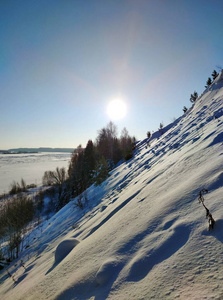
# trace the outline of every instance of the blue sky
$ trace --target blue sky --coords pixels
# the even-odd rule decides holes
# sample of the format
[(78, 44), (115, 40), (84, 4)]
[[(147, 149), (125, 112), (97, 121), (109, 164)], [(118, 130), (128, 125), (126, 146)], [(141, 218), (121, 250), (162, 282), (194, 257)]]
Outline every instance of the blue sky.
[(120, 132), (123, 127), (127, 128), (130, 134), (140, 139), (145, 138), (148, 130), (157, 130), (161, 121), (166, 125), (181, 115), (183, 106), (190, 106), (189, 96), (195, 90), (200, 94), (204, 89), (207, 79), (214, 69), (218, 70), (217, 66), (223, 67), (223, 17), (223, 2), (219, 0), (208, 1), (204, 0), (136, 0), (132, 1), (116, 0), (37, 0), (0, 0), (0, 149), (7, 149), (17, 147), (76, 147), (81, 143), (84, 147), (89, 139), (95, 140), (98, 131), (110, 121), (105, 111), (110, 100), (116, 97), (122, 97), (127, 104), (128, 112), (125, 118), (115, 122)]

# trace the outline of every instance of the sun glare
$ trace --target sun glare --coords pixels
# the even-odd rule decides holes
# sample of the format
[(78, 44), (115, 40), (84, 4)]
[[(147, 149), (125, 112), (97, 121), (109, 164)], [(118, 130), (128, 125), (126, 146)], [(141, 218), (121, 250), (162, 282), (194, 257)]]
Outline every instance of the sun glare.
[(115, 99), (111, 101), (110, 101), (107, 108), (107, 113), (109, 117), (113, 120), (118, 120), (123, 119), (126, 115), (127, 111), (127, 107), (124, 101), (120, 99)]

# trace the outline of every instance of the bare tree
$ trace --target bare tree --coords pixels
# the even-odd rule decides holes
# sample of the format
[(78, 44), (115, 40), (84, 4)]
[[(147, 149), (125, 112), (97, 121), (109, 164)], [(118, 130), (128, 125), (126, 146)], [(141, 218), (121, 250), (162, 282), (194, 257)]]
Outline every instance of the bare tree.
[(42, 179), (43, 185), (59, 185), (63, 184), (66, 180), (67, 179), (66, 175), (66, 171), (64, 167), (60, 168), (57, 167), (55, 171), (45, 171), (45, 172)]

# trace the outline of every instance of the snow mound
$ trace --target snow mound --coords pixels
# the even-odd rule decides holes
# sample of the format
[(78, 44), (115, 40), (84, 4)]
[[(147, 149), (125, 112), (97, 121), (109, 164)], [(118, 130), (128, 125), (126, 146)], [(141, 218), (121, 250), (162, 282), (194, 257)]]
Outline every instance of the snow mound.
[(115, 259), (110, 259), (108, 260), (102, 264), (97, 273), (95, 278), (95, 282), (97, 286), (104, 286), (114, 279), (117, 275), (121, 269), (121, 262)]
[(62, 261), (71, 251), (78, 243), (79, 245), (79, 240), (72, 238), (62, 241), (57, 247), (55, 253), (55, 263), (58, 263)]

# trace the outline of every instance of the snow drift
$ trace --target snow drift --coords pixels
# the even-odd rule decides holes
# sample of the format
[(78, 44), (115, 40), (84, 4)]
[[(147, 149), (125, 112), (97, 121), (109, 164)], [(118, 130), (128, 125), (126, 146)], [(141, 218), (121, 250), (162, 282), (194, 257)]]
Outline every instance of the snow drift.
[(57, 247), (55, 253), (55, 264), (56, 264), (62, 261), (73, 249), (79, 242), (77, 239), (71, 238), (72, 239), (67, 239), (61, 242)]
[[(87, 191), (89, 202), (83, 211), (73, 207), (72, 201), (47, 222), (43, 224), (41, 233), (37, 228), (33, 234), (39, 237), (21, 254), (27, 270), (13, 263), (9, 269), (16, 279), (16, 284), (2, 272), (0, 292), (2, 299), (58, 299), (62, 300), (81, 299), (101, 300), (106, 299), (122, 299), (126, 300), (149, 299), (223, 299), (223, 208), (222, 204), (223, 185), (223, 73), (221, 73), (211, 86), (207, 88), (188, 112), (164, 129), (164, 134), (156, 133), (150, 138), (137, 143), (137, 148), (133, 159), (122, 164), (111, 172), (111, 176), (99, 187), (90, 187)], [(59, 251), (60, 243), (70, 239), (78, 239), (78, 245), (59, 259), (60, 263), (53, 269), (54, 253)], [(205, 211), (198, 201), (199, 191), (205, 188), (209, 191), (204, 197), (206, 205), (216, 221), (214, 231), (208, 231), (208, 223), (205, 217)]]

